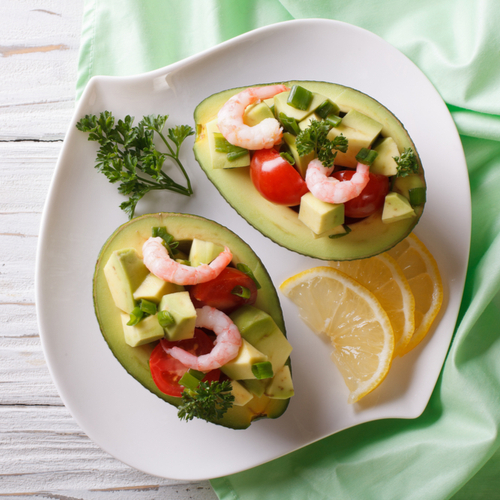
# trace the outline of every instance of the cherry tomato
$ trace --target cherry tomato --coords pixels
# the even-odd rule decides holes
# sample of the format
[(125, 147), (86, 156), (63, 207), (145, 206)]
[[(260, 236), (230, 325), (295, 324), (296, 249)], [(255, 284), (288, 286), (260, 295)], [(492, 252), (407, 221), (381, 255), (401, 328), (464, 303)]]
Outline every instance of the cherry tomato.
[(299, 205), (301, 197), (308, 192), (307, 185), (298, 172), (293, 166), (280, 156), (278, 152), (274, 149), (265, 149), (254, 152), (251, 161), (250, 170), (251, 178), (256, 188), (264, 198), (274, 203), (287, 206), (292, 206)]
[[(206, 305), (213, 307), (227, 313), (229, 313), (241, 306), (247, 304), (254, 304), (257, 297), (257, 287), (253, 279), (238, 269), (231, 267), (226, 267), (216, 278), (210, 281), (192, 286), (189, 291), (191, 299), (196, 308), (202, 307)], [(236, 287), (243, 287), (249, 290), (250, 294), (249, 298), (244, 298), (234, 294), (233, 291)]]
[[(200, 329), (195, 329), (195, 333), (193, 338), (174, 342), (161, 339), (151, 354), (149, 364), (152, 377), (159, 390), (168, 395), (176, 397), (181, 397), (184, 387), (179, 384), (179, 379), (189, 370), (182, 363), (165, 352), (164, 347), (169, 348), (177, 346), (189, 352), (198, 356), (210, 353), (213, 347), (213, 342), (209, 336)], [(217, 369), (207, 373), (202, 381), (209, 381), (219, 380), (221, 370)]]
[[(389, 178), (383, 175), (369, 173), (370, 180), (359, 196), (350, 200), (344, 204), (345, 216), (352, 218), (362, 218), (370, 216), (384, 205), (385, 197), (389, 191)], [(354, 170), (343, 170), (335, 172), (331, 175), (341, 181), (347, 181), (351, 179), (355, 172)]]

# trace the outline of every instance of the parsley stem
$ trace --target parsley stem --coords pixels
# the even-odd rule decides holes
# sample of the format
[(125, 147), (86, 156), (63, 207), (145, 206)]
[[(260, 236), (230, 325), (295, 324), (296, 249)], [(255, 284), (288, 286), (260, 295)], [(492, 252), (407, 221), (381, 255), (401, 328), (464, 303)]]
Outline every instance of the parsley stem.
[(161, 131), (157, 131), (157, 132), (170, 151), (171, 154), (166, 153), (166, 156), (170, 157), (176, 162), (183, 174), (186, 180), (187, 184), (187, 192), (190, 196), (193, 192), (190, 180), (188, 175), (184, 167), (178, 158), (180, 149), (180, 145), (177, 145), (177, 149), (175, 153)]

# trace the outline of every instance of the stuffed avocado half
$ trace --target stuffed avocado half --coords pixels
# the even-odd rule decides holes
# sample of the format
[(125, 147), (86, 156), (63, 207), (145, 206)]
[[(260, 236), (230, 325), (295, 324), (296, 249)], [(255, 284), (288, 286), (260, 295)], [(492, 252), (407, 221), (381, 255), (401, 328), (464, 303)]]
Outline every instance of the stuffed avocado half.
[[(230, 230), (210, 220), (198, 216), (172, 213), (157, 213), (136, 218), (120, 226), (105, 243), (98, 258), (93, 281), (94, 307), (101, 331), (111, 351), (127, 372), (146, 388), (167, 402), (180, 408), (184, 402), (182, 395), (188, 389), (194, 390), (202, 381), (227, 380), (234, 400), (225, 414), (200, 418), (234, 429), (245, 429), (254, 420), (262, 418), (276, 418), (283, 414), (293, 393), (289, 356), (292, 348), (286, 338), (283, 317), (276, 291), (263, 264), (249, 246)], [(220, 306), (239, 330), (242, 342), (236, 357), (216, 370), (205, 373), (186, 368), (165, 354), (165, 347), (178, 346), (199, 356), (212, 352), (216, 335), (207, 328), (196, 327), (196, 317), (202, 307), (215, 309)], [(195, 268), (213, 262), (225, 247), (233, 255), (221, 282), (222, 273), (215, 279), (199, 285), (179, 285), (159, 279), (146, 268), (143, 252), (144, 243), (153, 236), (160, 236), (165, 240), (174, 260), (182, 265)], [(198, 351), (200, 344), (204, 345), (204, 351)], [(211, 288), (217, 279), (217, 288)]]
[[(351, 260), (369, 257), (388, 250), (408, 235), (416, 225), (424, 209), (426, 187), (424, 173), (416, 148), (401, 122), (384, 106), (369, 96), (351, 88), (332, 83), (308, 81), (283, 82), (291, 90), (247, 107), (243, 118), (245, 124), (252, 126), (267, 118), (273, 117), (279, 120), (284, 130), (282, 140), (273, 149), (289, 161), (299, 178), (295, 181), (300, 203), (283, 201), (263, 196), (259, 180), (254, 174), (256, 161), (263, 151), (241, 151), (224, 142), (218, 126), (218, 112), (228, 100), (248, 87), (227, 90), (206, 98), (195, 108), (196, 136), (194, 148), (195, 157), (207, 176), (231, 206), (253, 226), (279, 245), (301, 254), (325, 260)], [(347, 139), (347, 149), (335, 151), (333, 176), (344, 170), (353, 172), (359, 162), (370, 165), (370, 177), (375, 176), (385, 181), (387, 187), (375, 211), (367, 216), (350, 217), (343, 204), (321, 203), (303, 186), (308, 164), (316, 157), (314, 153), (299, 155), (297, 145), (300, 134), (315, 121), (329, 127), (328, 140)], [(413, 164), (411, 170), (399, 169), (409, 152)], [(305, 101), (301, 92), (294, 92), (297, 88), (305, 90)]]

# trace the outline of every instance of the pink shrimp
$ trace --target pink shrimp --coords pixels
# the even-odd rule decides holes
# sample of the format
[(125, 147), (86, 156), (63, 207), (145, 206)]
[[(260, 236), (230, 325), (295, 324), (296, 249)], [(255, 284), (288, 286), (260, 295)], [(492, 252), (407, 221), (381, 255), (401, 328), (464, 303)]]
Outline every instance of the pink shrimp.
[(232, 254), (229, 248), (225, 247), (223, 251), (209, 264), (203, 264), (193, 267), (181, 264), (171, 259), (160, 237), (150, 237), (144, 244), (142, 249), (144, 263), (151, 273), (163, 280), (180, 285), (192, 285), (209, 281), (218, 276), (222, 271), (232, 261)]
[(209, 306), (205, 306), (196, 310), (197, 315), (196, 322), (196, 327), (210, 329), (217, 335), (212, 352), (199, 356), (192, 354), (179, 347), (174, 347), (165, 349), (166, 352), (179, 361), (185, 366), (192, 369), (204, 372), (219, 368), (233, 359), (237, 356), (242, 342), (241, 334), (236, 326), (233, 322), (226, 314), (219, 310)]
[(307, 186), (312, 194), (318, 199), (325, 202), (335, 204), (344, 203), (358, 196), (363, 190), (369, 182), (369, 166), (358, 163), (355, 174), (349, 181), (340, 181), (333, 177), (329, 177), (333, 170), (333, 166), (329, 168), (324, 167), (319, 159), (314, 159), (309, 164), (307, 168), (305, 179)]
[(270, 86), (248, 88), (230, 98), (219, 111), (218, 116), (218, 126), (220, 131), (227, 141), (232, 144), (250, 150), (270, 149), (282, 140), (282, 129), (279, 122), (274, 118), (267, 118), (256, 125), (251, 127), (243, 123), (243, 118), (244, 112), (247, 106), (275, 96), (275, 95), (290, 89), (284, 85), (274, 85)]

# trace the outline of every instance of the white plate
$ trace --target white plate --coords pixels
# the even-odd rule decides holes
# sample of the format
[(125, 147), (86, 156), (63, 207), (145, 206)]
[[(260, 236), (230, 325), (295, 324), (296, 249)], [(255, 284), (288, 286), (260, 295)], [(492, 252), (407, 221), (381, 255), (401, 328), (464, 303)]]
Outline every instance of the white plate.
[[(96, 77), (90, 81), (78, 106), (63, 147), (44, 212), (37, 262), (36, 287), (40, 330), (47, 361), (61, 397), (83, 430), (102, 448), (120, 460), (147, 473), (169, 478), (197, 480), (230, 474), (261, 464), (346, 428), (375, 419), (417, 417), (424, 410), (436, 382), (454, 330), (464, 284), (470, 238), (470, 201), (468, 179), (461, 143), (448, 110), (433, 86), (412, 62), (386, 42), (371, 33), (344, 23), (325, 20), (300, 20), (273, 25), (238, 37), (203, 53), (154, 72), (128, 78)], [(170, 114), (168, 125), (192, 123), (194, 107), (206, 97), (227, 88), (293, 79), (330, 81), (361, 90), (384, 104), (404, 123), (419, 150), (428, 182), (428, 202), (416, 232), (435, 256), (445, 283), (446, 301), (431, 336), (404, 359), (397, 358), (386, 381), (358, 405), (347, 405), (347, 388), (329, 357), (329, 347), (298, 320), (296, 308), (281, 296), (288, 336), (293, 346), (292, 361), (296, 394), (281, 419), (257, 421), (244, 431), (231, 430), (200, 421), (180, 422), (174, 408), (150, 393), (124, 371), (104, 342), (94, 315), (92, 299), (92, 277), (97, 255), (109, 235), (127, 218), (118, 207), (123, 198), (93, 166), (97, 147), (75, 128), (76, 121), (85, 114), (111, 110), (117, 117)], [(204, 215), (230, 228), (248, 242), (262, 259), (277, 286), (289, 276), (320, 262), (282, 249), (253, 229), (224, 201), (193, 158), (191, 138), (183, 148), (182, 157), (194, 186), (195, 196), (189, 198), (167, 193), (152, 195), (139, 204), (137, 215), (157, 211), (175, 211)]]

